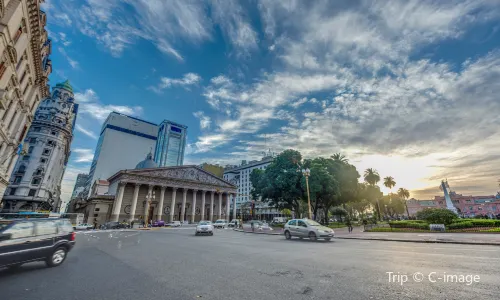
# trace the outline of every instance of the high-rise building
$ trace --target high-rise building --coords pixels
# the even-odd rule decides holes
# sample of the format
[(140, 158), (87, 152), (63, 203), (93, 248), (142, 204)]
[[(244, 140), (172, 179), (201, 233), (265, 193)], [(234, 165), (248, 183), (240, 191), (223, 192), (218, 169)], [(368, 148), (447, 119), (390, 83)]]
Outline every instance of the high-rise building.
[(78, 110), (78, 104), (74, 102), (74, 95), (70, 82), (58, 83), (53, 90), (51, 96), (43, 100), (36, 112), (33, 121), (24, 141), (26, 149), (18, 159), (13, 171), (8, 188), (3, 198), (4, 202), (3, 210), (10, 212), (16, 212), (20, 210), (49, 210), (58, 212), (60, 208), (61, 182), (70, 154), (70, 147), (73, 136), (73, 132)]
[(187, 126), (166, 120), (165, 120), (159, 125), (158, 136), (155, 151), (155, 161), (159, 167), (172, 166), (178, 166), (183, 165), (184, 155), (186, 143)]
[(155, 147), (158, 133), (158, 126), (150, 122), (112, 111), (103, 124), (94, 155), (84, 193), (85, 197), (90, 194), (92, 186), (97, 179), (105, 180), (117, 172), (124, 169), (134, 169), (138, 161), (143, 160), (146, 155)]
[(48, 77), (52, 71), (51, 62), (49, 58), (51, 51), (51, 42), (45, 29), (46, 21), (46, 14), (40, 10), (40, 0), (0, 1), (0, 31), (3, 38), (0, 44), (0, 173), (0, 198), (4, 193), (9, 183), (10, 177), (22, 148), (21, 144), (33, 120), (33, 116), (41, 100), (51, 94), (47, 85)]
[(86, 174), (81, 173), (83, 174), (78, 174), (77, 177), (72, 194), (71, 199), (73, 199), (77, 197), (80, 192), (82, 192), (85, 187), (87, 181), (90, 175)]

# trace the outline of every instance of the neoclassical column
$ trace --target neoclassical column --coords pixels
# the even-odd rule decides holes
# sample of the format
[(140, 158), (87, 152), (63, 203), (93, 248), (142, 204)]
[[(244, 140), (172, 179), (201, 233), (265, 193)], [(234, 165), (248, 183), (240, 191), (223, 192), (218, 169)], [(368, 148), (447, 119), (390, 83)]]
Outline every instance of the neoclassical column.
[(119, 182), (118, 185), (118, 190), (117, 197), (114, 204), (113, 210), (112, 221), (119, 221), (119, 217), (121, 209), (124, 192), (126, 184), (126, 182)]
[(135, 216), (136, 208), (138, 199), (138, 195), (141, 184), (135, 184), (135, 186), (132, 203), (131, 206), (130, 216), (129, 220), (132, 221), (134, 220)]
[(222, 192), (219, 192), (218, 203), (218, 219), (221, 219), (222, 217)]
[(230, 194), (228, 193), (226, 193), (226, 219), (228, 222), (231, 221), (230, 218)]
[(236, 211), (236, 194), (232, 194), (233, 200), (233, 219), (234, 219), (238, 218), (236, 216), (237, 209)]
[(160, 195), (160, 199), (158, 208), (158, 212), (157, 216), (158, 220), (161, 220), (162, 218), (163, 211), (164, 199), (165, 191), (166, 187), (165, 186), (161, 186)]
[[(146, 196), (146, 199), (144, 213), (143, 218), (146, 225), (147, 227), (148, 221), (146, 218), (146, 216), (149, 218), (153, 219), (153, 216), (149, 216), (149, 201), (147, 200), (151, 200), (153, 199), (149, 199), (148, 196)], [(152, 190), (153, 192), (154, 185), (149, 185), (148, 188), (148, 195), (152, 195)]]
[(191, 223), (194, 223), (195, 221), (196, 205), (196, 198), (198, 190), (193, 190), (193, 198), (192, 202), (191, 219)]
[(174, 187), (172, 193), (172, 198), (170, 212), (170, 220), (168, 221), (173, 222), (175, 213), (174, 215), (175, 204), (176, 194), (177, 188)]
[(206, 197), (205, 199), (206, 191), (204, 190), (201, 191), (202, 199), (201, 212), (201, 216), (200, 220), (205, 220), (205, 203)]
[(213, 221), (213, 215), (214, 201), (214, 197), (215, 191), (211, 191), (211, 202), (209, 210), (210, 208), (210, 219), (208, 220)]
[(188, 189), (184, 188), (183, 191), (183, 197), (181, 209), (181, 216), (180, 221), (183, 222), (185, 221), (185, 211), (187, 196)]

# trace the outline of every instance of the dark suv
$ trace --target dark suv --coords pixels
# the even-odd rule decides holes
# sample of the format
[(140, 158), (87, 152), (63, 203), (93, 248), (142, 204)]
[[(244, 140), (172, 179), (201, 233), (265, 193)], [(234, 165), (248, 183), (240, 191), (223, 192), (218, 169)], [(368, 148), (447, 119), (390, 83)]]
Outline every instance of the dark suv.
[(24, 263), (35, 261), (45, 261), (48, 267), (52, 267), (57, 266), (63, 263), (68, 253), (75, 244), (75, 233), (72, 225), (69, 219), (62, 219), (51, 218), (47, 219), (0, 220), (0, 267), (14, 268), (19, 266)]

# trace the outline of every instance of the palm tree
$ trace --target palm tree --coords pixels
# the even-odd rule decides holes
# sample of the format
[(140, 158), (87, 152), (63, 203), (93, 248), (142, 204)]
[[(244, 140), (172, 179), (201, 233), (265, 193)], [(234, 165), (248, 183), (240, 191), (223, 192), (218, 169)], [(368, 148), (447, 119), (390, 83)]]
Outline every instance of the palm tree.
[(399, 188), (397, 193), (400, 198), (403, 199), (404, 199), (404, 203), (406, 208), (408, 219), (410, 218), (408, 208), (406, 199), (407, 200), (410, 196), (410, 194), (408, 190), (404, 188)]
[(343, 163), (347, 163), (349, 162), (347, 158), (343, 155), (339, 153), (336, 153), (332, 155), (331, 158), (336, 161)]
[(392, 201), (392, 189), (396, 184), (393, 177), (392, 176), (388, 176), (384, 178), (384, 186), (390, 189), (389, 200), (391, 203)]
[[(372, 168), (369, 168), (365, 170), (364, 175), (364, 181), (370, 185), (371, 187), (375, 187), (376, 184), (380, 181), (380, 177), (379, 172)], [(379, 199), (378, 198), (376, 199), (377, 203), (378, 213), (378, 217), (379, 221), (381, 220), (380, 209)]]

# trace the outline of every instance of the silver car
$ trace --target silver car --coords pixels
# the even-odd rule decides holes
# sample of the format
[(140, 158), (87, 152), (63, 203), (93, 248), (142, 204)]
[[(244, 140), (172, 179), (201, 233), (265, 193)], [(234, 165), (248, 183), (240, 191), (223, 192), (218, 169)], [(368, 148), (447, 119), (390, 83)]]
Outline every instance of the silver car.
[(311, 241), (315, 241), (319, 238), (325, 239), (326, 241), (330, 241), (334, 236), (334, 231), (330, 228), (324, 226), (312, 220), (306, 219), (292, 219), (285, 224), (284, 228), (284, 232), (286, 239), (290, 239), (293, 237), (305, 238), (309, 238)]

